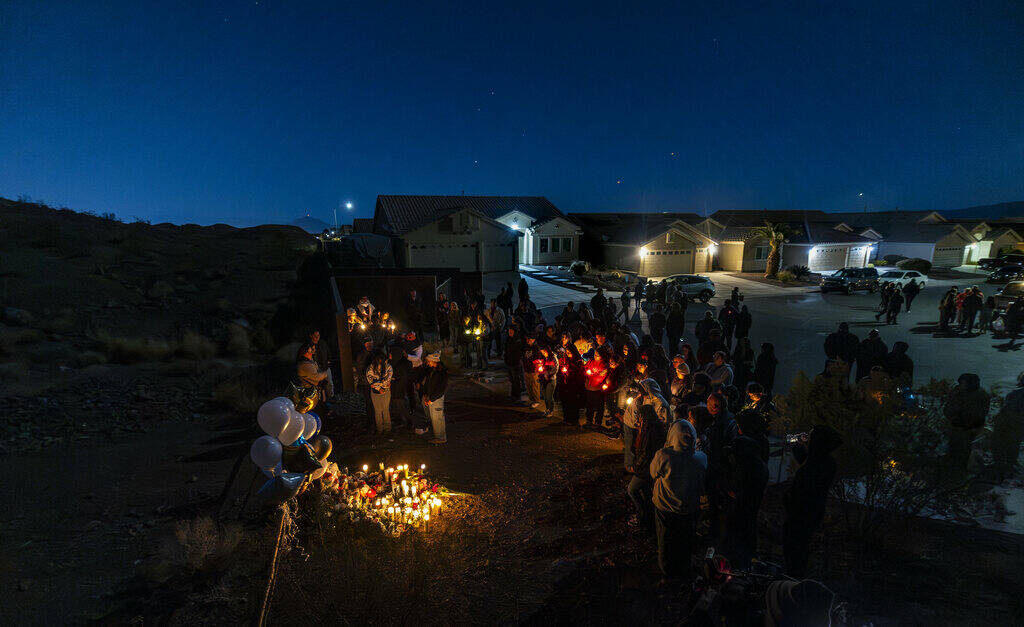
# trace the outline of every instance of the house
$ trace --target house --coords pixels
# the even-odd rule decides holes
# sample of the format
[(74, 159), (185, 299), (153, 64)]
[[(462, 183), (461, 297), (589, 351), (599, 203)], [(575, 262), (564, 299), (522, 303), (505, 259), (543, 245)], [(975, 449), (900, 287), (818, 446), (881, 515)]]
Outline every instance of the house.
[(806, 266), (813, 272), (831, 271), (847, 267), (862, 267), (870, 260), (874, 238), (853, 232), (829, 214), (816, 210), (739, 210), (721, 210), (696, 226), (720, 242), (717, 267), (723, 270), (737, 272), (763, 272), (766, 268), (770, 247), (768, 241), (756, 234), (756, 229), (767, 222), (784, 225), (788, 234), (781, 251), (780, 267), (785, 268), (792, 265)]
[(897, 255), (909, 258), (919, 258), (929, 260), (934, 267), (943, 268), (955, 267), (963, 264), (970, 246), (978, 240), (962, 225), (949, 221), (936, 211), (886, 211), (865, 213), (859, 212), (831, 214), (855, 231), (865, 232), (869, 228), (878, 239), (877, 256)]
[(573, 213), (568, 216), (583, 228), (585, 235), (583, 256), (591, 262), (622, 270), (633, 271), (648, 277), (661, 277), (670, 275), (708, 272), (712, 269), (718, 242), (695, 226), (704, 220), (696, 213), (663, 213)]
[(351, 227), (351, 233), (373, 233), (374, 221), (372, 218), (354, 218)]
[(416, 196), (380, 195), (377, 199), (373, 224), (373, 233), (393, 237), (396, 262), (400, 268), (457, 268), (464, 273), (479, 273), (485, 290), (496, 291), (495, 287), (510, 281), (518, 281), (518, 251), (523, 234), (491, 217), (510, 204), (510, 197)]
[(1020, 228), (1024, 226), (1016, 223), (1003, 223), (964, 219), (950, 220), (959, 224), (967, 230), (974, 240), (966, 249), (964, 263), (976, 264), (982, 258), (997, 256), (1000, 251), (1006, 249), (1019, 249), (1024, 250), (1024, 239), (1020, 234), (1024, 229), (1018, 231), (1013, 227)]

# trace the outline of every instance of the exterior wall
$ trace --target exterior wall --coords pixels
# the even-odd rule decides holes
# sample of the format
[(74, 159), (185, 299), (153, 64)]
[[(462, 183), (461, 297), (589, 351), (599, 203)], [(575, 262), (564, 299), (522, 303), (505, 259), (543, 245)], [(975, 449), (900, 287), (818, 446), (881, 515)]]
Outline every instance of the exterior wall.
[(952, 233), (935, 244), (932, 257), (933, 266), (942, 267), (954, 267), (962, 264), (966, 254), (965, 247), (971, 243), (961, 235), (955, 232)]
[(780, 262), (780, 268), (785, 268), (792, 265), (796, 265), (809, 266), (808, 259), (808, 254), (811, 246), (783, 244)]
[[(515, 248), (516, 240), (510, 240), (508, 230), (480, 219), (475, 217), (475, 228), (469, 233), (448, 233), (444, 218), (410, 232), (404, 236), (403, 258), (405, 267), (457, 267), (464, 272), (517, 272)], [(488, 258), (489, 251), (494, 254), (493, 258)]]
[(640, 260), (639, 249), (635, 246), (604, 243), (600, 245), (599, 254), (600, 259), (595, 262), (599, 264), (604, 264), (614, 269), (632, 271), (638, 271)]
[(1021, 241), (1012, 234), (1008, 232), (996, 239), (991, 243), (990, 256), (995, 256), (998, 252), (1004, 248), (1020, 248)]
[(744, 244), (741, 271), (746, 272), (764, 272), (767, 267), (767, 256), (763, 259), (755, 259), (755, 255), (756, 249), (760, 246), (768, 246), (767, 242), (754, 240)]
[[(571, 223), (560, 219), (556, 219), (542, 225), (531, 234), (530, 257), (533, 261), (525, 262), (540, 265), (556, 264), (564, 265), (579, 257), (579, 243), (578, 227)], [(559, 252), (552, 252), (551, 238), (556, 238), (560, 239)], [(548, 252), (541, 253), (541, 238), (548, 238)], [(570, 239), (570, 250), (565, 252), (563, 244), (565, 239)]]

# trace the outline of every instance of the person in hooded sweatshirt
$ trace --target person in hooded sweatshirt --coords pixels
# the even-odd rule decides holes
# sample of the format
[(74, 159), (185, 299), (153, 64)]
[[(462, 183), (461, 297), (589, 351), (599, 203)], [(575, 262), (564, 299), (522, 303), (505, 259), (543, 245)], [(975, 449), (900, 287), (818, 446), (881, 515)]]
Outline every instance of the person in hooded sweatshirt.
[(693, 449), (697, 434), (687, 421), (675, 421), (669, 428), (664, 447), (655, 454), (650, 464), (650, 474), (653, 480), (652, 495), (658, 551), (658, 564), (664, 577), (677, 577), (689, 575), (693, 538), (695, 534), (695, 523), (698, 515), (700, 498), (704, 491), (708, 461), (704, 454)]
[(633, 466), (627, 469), (632, 475), (626, 492), (636, 508), (638, 525), (645, 529), (650, 529), (653, 520), (651, 504), (652, 478), (650, 472), (650, 463), (656, 453), (665, 445), (666, 427), (658, 417), (652, 405), (643, 405), (638, 414), (638, 426), (633, 445)]
[(855, 380), (858, 381), (868, 376), (873, 366), (877, 366), (882, 365), (885, 358), (888, 353), (888, 349), (885, 343), (876, 329), (872, 329), (866, 338), (860, 342), (856, 362), (856, 375)]
[(832, 453), (842, 444), (842, 436), (834, 429), (826, 425), (820, 424), (813, 427), (807, 439), (806, 447), (800, 444), (793, 447), (793, 455), (799, 465), (784, 496), (785, 521), (783, 527), (783, 549), (786, 574), (801, 579), (806, 573), (813, 536), (820, 527), (824, 517), (828, 494), (836, 475), (837, 465)]
[(768, 468), (763, 453), (768, 446), (762, 417), (756, 410), (750, 409), (737, 414), (738, 432), (731, 445), (731, 488), (735, 494), (735, 500), (726, 533), (725, 545), (732, 564), (740, 568), (746, 568), (757, 553), (757, 517), (768, 481)]

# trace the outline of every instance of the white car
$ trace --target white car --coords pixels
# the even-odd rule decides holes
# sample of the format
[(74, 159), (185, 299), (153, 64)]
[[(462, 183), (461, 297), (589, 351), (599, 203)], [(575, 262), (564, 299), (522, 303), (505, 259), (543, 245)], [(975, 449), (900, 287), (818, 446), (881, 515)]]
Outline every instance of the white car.
[(711, 298), (715, 296), (716, 290), (714, 282), (705, 276), (689, 274), (678, 274), (666, 277), (665, 280), (669, 283), (674, 283), (681, 288), (683, 293), (691, 299), (700, 301), (707, 303)]
[(892, 270), (883, 272), (879, 276), (879, 283), (884, 283), (889, 282), (894, 283), (902, 287), (909, 283), (911, 279), (915, 280), (923, 290), (926, 285), (927, 276), (916, 271)]

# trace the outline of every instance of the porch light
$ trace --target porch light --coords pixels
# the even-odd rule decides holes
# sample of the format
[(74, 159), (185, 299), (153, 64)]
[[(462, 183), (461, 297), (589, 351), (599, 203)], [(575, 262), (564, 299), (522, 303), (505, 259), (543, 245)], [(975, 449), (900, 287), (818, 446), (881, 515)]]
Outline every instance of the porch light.
[(639, 250), (639, 255), (642, 256), (646, 255), (647, 253), (647, 248), (642, 246)]
[(709, 254), (713, 255), (717, 252), (718, 246), (717, 244), (715, 244), (711, 243), (708, 248)]

